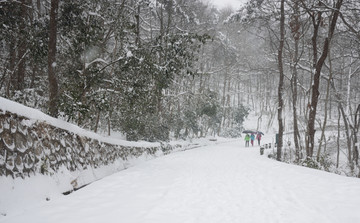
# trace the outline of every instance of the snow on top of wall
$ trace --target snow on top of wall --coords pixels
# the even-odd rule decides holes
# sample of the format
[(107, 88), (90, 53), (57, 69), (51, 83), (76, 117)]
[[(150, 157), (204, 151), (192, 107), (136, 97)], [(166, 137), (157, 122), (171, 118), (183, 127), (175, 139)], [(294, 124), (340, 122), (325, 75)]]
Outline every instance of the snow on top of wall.
[(108, 137), (102, 136), (93, 132), (88, 131), (68, 122), (52, 117), (40, 111), (23, 105), (7, 99), (0, 97), (0, 109), (4, 112), (8, 111), (30, 119), (31, 121), (29, 124), (35, 123), (37, 121), (42, 121), (47, 123), (55, 127), (63, 129), (78, 135), (87, 137), (92, 138), (98, 140), (102, 142), (113, 144), (127, 146), (136, 146), (140, 147), (153, 146), (158, 146), (160, 143), (140, 142), (131, 142), (124, 140)]

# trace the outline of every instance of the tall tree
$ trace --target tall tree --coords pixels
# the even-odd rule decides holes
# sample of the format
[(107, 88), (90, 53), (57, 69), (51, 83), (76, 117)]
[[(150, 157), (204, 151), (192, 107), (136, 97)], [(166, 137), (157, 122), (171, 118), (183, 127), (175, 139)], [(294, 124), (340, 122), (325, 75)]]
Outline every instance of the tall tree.
[(291, 21), (290, 22), (290, 27), (293, 39), (294, 39), (294, 47), (291, 64), (292, 64), (292, 69), (291, 86), (292, 94), (293, 116), (293, 125), (294, 135), (293, 133), (295, 148), (296, 158), (297, 162), (300, 158), (299, 131), (297, 110), (298, 110), (297, 106), (298, 106), (297, 102), (298, 94), (298, 73), (299, 49), (299, 40), (300, 42), (301, 33), (300, 29), (301, 27), (299, 19), (300, 19), (299, 4), (299, 0), (292, 0), (293, 4), (293, 10), (294, 10)]
[(56, 53), (57, 31), (57, 17), (59, 4), (59, 0), (51, 0), (50, 21), (49, 28), (49, 32), (48, 55), (48, 70), (49, 92), (49, 112), (51, 116), (57, 117), (58, 113), (58, 82), (56, 74)]
[(277, 156), (277, 160), (281, 160), (281, 154), (283, 143), (283, 133), (284, 129), (283, 122), (283, 117), (282, 117), (284, 102), (283, 102), (284, 80), (283, 58), (284, 39), (285, 33), (285, 15), (284, 4), (284, 0), (281, 0), (280, 11), (280, 40), (278, 52), (278, 67), (280, 76), (279, 76), (278, 97), (278, 126), (279, 124), (278, 135)]
[(330, 42), (333, 36), (334, 32), (340, 12), (343, 0), (338, 0), (334, 5), (334, 7), (325, 5), (320, 0), (319, 7), (322, 7), (327, 10), (332, 9), (333, 10), (330, 16), (330, 22), (328, 31), (325, 40), (323, 44), (321, 56), (317, 60), (317, 53), (318, 49), (317, 46), (317, 42), (319, 27), (323, 20), (322, 15), (323, 11), (316, 8), (315, 7), (315, 11), (307, 9), (308, 13), (313, 20), (314, 32), (312, 40), (313, 44), (313, 52), (314, 68), (315, 72), (314, 76), (314, 80), (311, 91), (311, 104), (309, 105), (310, 109), (307, 126), (306, 154), (308, 158), (311, 158), (313, 155), (315, 137), (315, 123), (319, 97), (320, 93), (319, 91), (321, 70), (322, 70), (325, 60), (327, 57), (329, 52)]

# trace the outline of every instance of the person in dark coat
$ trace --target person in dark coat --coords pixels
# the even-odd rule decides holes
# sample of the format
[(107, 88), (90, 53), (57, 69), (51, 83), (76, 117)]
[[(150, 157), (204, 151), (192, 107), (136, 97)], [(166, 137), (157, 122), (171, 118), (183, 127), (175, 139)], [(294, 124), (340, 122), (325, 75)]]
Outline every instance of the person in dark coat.
[(256, 139), (258, 140), (258, 145), (260, 145), (261, 137), (262, 137), (261, 133), (257, 133)]

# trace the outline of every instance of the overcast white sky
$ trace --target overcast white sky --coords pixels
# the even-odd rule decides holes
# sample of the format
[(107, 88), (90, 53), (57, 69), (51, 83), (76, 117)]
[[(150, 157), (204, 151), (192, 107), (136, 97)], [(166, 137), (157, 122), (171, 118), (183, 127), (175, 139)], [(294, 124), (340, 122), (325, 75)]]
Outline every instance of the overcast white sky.
[(249, 0), (204, 0), (212, 3), (214, 4), (214, 5), (220, 8), (225, 8), (223, 7), (231, 6), (235, 9), (237, 9), (241, 6), (246, 2)]

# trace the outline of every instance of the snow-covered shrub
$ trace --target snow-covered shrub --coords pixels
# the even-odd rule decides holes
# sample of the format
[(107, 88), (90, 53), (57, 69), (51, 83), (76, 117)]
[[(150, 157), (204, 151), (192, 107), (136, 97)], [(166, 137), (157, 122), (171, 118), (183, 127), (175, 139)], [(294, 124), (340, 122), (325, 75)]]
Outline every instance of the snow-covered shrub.
[(319, 160), (319, 164), (321, 169), (326, 171), (329, 172), (332, 168), (333, 165), (334, 167), (334, 163), (331, 159), (331, 158), (330, 154), (326, 153), (325, 153), (321, 155)]
[(241, 135), (243, 129), (242, 126), (238, 125), (237, 124), (234, 128), (228, 129), (224, 131), (221, 135), (222, 137), (229, 138), (238, 138), (242, 137), (242, 133)]
[(310, 158), (308, 157), (302, 161), (301, 164), (303, 166), (315, 169), (321, 169), (319, 164), (314, 158)]

